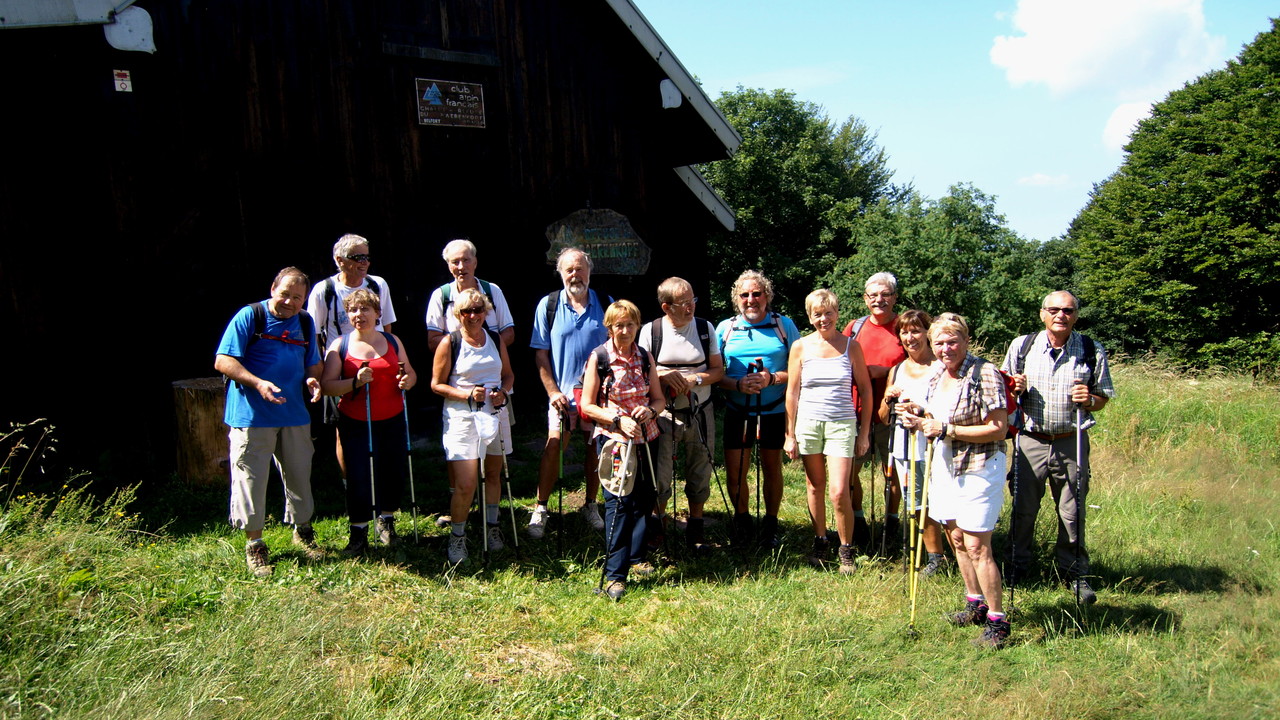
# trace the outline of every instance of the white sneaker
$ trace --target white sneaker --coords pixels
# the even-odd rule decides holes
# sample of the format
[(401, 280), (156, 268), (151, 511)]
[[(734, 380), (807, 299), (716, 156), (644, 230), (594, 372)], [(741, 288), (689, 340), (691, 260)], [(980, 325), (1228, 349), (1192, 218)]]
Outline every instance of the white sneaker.
[(495, 524), (493, 525), (488, 525), (486, 534), (487, 542), (487, 549), (491, 552), (502, 551), (505, 547), (499, 525)]
[(600, 514), (598, 502), (589, 502), (584, 504), (579, 511), (590, 525), (597, 531), (604, 531), (604, 521)]
[(544, 536), (546, 527), (547, 519), (550, 513), (548, 508), (542, 505), (536, 505), (533, 511), (526, 531), (531, 539), (540, 539)]
[(465, 535), (461, 536), (454, 535), (451, 533), (449, 538), (447, 551), (448, 563), (455, 565), (460, 564), (468, 559), (468, 554)]

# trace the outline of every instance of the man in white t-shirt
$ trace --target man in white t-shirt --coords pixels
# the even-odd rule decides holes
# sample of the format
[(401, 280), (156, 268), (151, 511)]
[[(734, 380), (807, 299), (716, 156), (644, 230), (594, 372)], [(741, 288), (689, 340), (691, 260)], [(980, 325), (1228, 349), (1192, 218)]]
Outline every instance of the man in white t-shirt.
[(693, 317), (697, 299), (690, 284), (681, 278), (671, 277), (660, 283), (657, 293), (664, 317), (647, 324), (641, 329), (638, 341), (653, 357), (663, 389), (668, 399), (667, 407), (658, 418), (660, 433), (654, 458), (658, 485), (658, 517), (664, 522), (650, 524), (665, 531), (665, 513), (667, 501), (671, 498), (677, 442), (685, 447), (685, 491), (689, 504), (689, 517), (686, 536), (687, 545), (696, 552), (705, 548), (703, 509), (709, 496), (715, 433), (713, 408), (710, 399), (711, 387), (723, 378), (724, 370), (715, 329), (707, 320)]
[(436, 289), (429, 298), (425, 317), (427, 330), (429, 351), (433, 354), (445, 335), (458, 328), (458, 322), (452, 313), (453, 298), (466, 289), (478, 289), (490, 300), (495, 309), (487, 315), (486, 325), (498, 335), (509, 348), (514, 341), (515, 335), (514, 324), (509, 307), (502, 290), (497, 284), (478, 279), (475, 274), (478, 262), (476, 246), (468, 239), (455, 239), (446, 244), (441, 254), (454, 280)]

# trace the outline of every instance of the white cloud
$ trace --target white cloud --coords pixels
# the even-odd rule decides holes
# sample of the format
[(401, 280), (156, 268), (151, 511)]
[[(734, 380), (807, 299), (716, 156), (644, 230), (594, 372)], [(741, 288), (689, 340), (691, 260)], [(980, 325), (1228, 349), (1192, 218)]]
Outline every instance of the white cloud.
[(1156, 98), (1222, 63), (1225, 39), (1206, 33), (1202, 0), (1019, 0), (1012, 19), (1018, 35), (996, 37), (990, 52), (991, 63), (1004, 69), (1010, 85), (1043, 84), (1057, 97), (1081, 90), (1107, 90), (1123, 100)]
[(1119, 153), (1128, 141), (1138, 122), (1150, 116), (1151, 112), (1151, 103), (1145, 102), (1135, 102), (1133, 103), (1124, 103), (1115, 108), (1108, 120), (1103, 131), (1102, 138), (1104, 147), (1109, 151)]
[(1068, 185), (1069, 179), (1067, 174), (1049, 175), (1042, 173), (1035, 173), (1031, 175), (1017, 179), (1017, 184), (1022, 186), (1043, 187), (1058, 187)]

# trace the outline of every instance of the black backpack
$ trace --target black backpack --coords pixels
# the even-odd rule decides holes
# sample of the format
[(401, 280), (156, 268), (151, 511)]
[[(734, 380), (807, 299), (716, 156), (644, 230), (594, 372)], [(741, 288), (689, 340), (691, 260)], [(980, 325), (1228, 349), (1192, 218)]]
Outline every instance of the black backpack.
[[(1089, 371), (1088, 386), (1092, 390), (1094, 386), (1096, 367), (1096, 345), (1092, 337), (1080, 334), (1084, 349), (1085, 363)], [(1039, 333), (1037, 332), (1025, 336), (1017, 354), (1013, 374), (1018, 375), (1024, 373), (1026, 360), (1032, 346)]]
[[(328, 277), (324, 282), (323, 302), (329, 306), (334, 326), (340, 333), (341, 324), (338, 320), (339, 314), (339, 310), (336, 303), (337, 297), (335, 283), (333, 277)], [(366, 277), (366, 281), (369, 291), (380, 297), (380, 286), (370, 277)], [(329, 341), (327, 337), (327, 327), (323, 331), (322, 338), (327, 347)]]
[[(253, 317), (253, 328), (249, 340), (244, 349), (246, 353), (251, 346), (261, 339), (282, 339), (266, 335), (265, 331), (267, 319), (267, 311), (265, 302), (259, 301), (246, 306), (252, 309)], [(305, 310), (299, 310), (298, 315), (303, 337), (301, 343), (304, 347), (308, 347), (315, 337), (315, 327), (312, 318)], [(231, 384), (230, 378), (224, 376), (224, 388), (229, 388)], [(288, 340), (294, 344), (299, 344), (299, 341)]]
[[(693, 321), (699, 329), (698, 335), (703, 355), (703, 363), (688, 363), (664, 364), (667, 368), (682, 368), (697, 367), (704, 364), (709, 364), (711, 336), (715, 331), (707, 320), (695, 317)], [(659, 319), (650, 323), (650, 351), (656, 363), (660, 357), (664, 333), (661, 326), (663, 320)]]
[[(462, 340), (461, 330), (454, 330), (449, 333), (451, 359), (450, 362), (450, 373), (456, 365), (460, 353)], [(491, 329), (487, 325), (483, 328), (495, 344), (495, 346), (501, 348), (501, 340), (498, 334)]]

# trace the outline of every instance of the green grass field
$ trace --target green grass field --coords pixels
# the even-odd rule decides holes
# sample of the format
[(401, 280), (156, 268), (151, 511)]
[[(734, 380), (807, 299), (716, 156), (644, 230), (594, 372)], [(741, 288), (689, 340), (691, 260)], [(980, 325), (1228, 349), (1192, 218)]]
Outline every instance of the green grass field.
[[(171, 493), (140, 507), (128, 492), (98, 503), (73, 487), (46, 496), (4, 486), (0, 530), (0, 717), (413, 718), (474, 717), (559, 718), (918, 718), (1271, 718), (1280, 716), (1280, 533), (1277, 528), (1280, 410), (1276, 390), (1235, 377), (1194, 379), (1132, 364), (1114, 370), (1120, 396), (1103, 412), (1096, 432), (1090, 537), (1100, 602), (1083, 609), (1047, 574), (1017, 588), (1013, 646), (994, 653), (969, 646), (978, 629), (949, 627), (940, 616), (960, 604), (961, 582), (956, 574), (921, 583), (916, 639), (908, 637), (909, 606), (901, 564), (867, 559), (852, 578), (813, 570), (801, 560), (809, 535), (798, 462), (789, 467), (784, 513), (786, 544), (780, 552), (743, 555), (728, 548), (705, 560), (684, 560), (637, 584), (615, 605), (592, 595), (599, 577), (599, 544), (576, 514), (568, 516), (564, 553), (552, 532), (540, 545), (522, 541), (520, 559), (508, 548), (484, 568), (475, 560), (458, 570), (445, 571), (442, 530), (423, 520), (424, 542), (356, 561), (338, 558), (309, 566), (289, 543), (289, 529), (273, 524), (266, 533), (277, 572), (265, 581), (253, 580), (244, 568), (243, 537), (226, 527), (222, 491)], [(329, 515), (316, 521), (322, 543), (335, 551), (346, 541), (346, 520)], [(536, 453), (523, 448), (516, 487), (531, 488)], [(1047, 559), (1053, 512), (1042, 512), (1038, 530)], [(715, 490), (709, 507), (720, 518), (724, 509)], [(516, 497), (523, 526), (530, 497)]]

